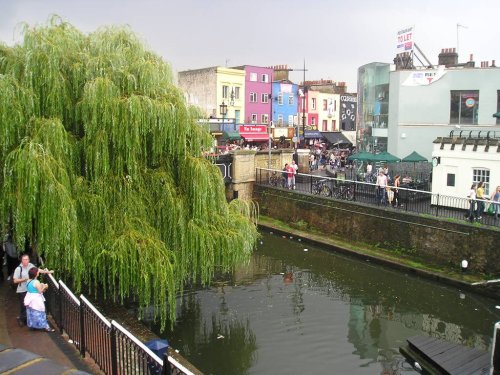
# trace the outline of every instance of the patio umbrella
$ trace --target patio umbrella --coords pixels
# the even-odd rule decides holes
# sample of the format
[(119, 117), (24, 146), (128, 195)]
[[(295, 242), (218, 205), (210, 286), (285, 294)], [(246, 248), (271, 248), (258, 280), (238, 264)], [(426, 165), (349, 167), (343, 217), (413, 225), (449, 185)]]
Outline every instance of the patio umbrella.
[(347, 159), (347, 160), (352, 161), (356, 160), (359, 161), (365, 161), (374, 160), (374, 154), (364, 151), (360, 151), (360, 152), (350, 155)]
[(373, 157), (372, 161), (376, 161), (390, 163), (400, 162), (402, 160), (397, 157), (393, 155), (386, 151), (385, 151), (378, 154), (372, 155)]
[(428, 161), (426, 158), (419, 154), (415, 151), (413, 151), (413, 152), (401, 160), (403, 162), (414, 162), (412, 163), (421, 162), (426, 162)]

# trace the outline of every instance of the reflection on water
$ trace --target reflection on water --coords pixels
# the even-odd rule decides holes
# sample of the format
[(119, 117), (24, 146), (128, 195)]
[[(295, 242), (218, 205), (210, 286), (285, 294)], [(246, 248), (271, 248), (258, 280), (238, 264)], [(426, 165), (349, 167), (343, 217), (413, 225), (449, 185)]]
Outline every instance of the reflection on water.
[(180, 299), (174, 329), (160, 334), (205, 374), (293, 374), (297, 373), (380, 374), (406, 374), (415, 373), (398, 352), (398, 348), (405, 343), (406, 338), (415, 335), (427, 335), (486, 350), (490, 350), (493, 325), (500, 317), (494, 301), (476, 295), (462, 294), (457, 290), (365, 262), (337, 255), (309, 246), (306, 252), (302, 243), (272, 235), (265, 234), (250, 263), (231, 274), (219, 278), (211, 288), (190, 288)]

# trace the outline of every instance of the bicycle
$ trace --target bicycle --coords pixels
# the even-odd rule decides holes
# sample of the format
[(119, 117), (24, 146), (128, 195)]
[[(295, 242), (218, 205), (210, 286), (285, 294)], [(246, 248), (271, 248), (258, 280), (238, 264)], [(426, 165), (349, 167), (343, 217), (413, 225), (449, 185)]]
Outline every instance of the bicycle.
[(279, 174), (275, 171), (270, 175), (269, 179), (269, 183), (271, 186), (282, 187), (284, 186), (284, 182), (283, 178), (279, 172)]
[(354, 200), (355, 193), (353, 184), (343, 184), (336, 187), (332, 193), (333, 198), (342, 199), (350, 201)]
[(318, 195), (320, 195), (328, 197), (332, 195), (332, 191), (330, 187), (327, 185), (328, 181), (327, 179), (322, 179), (320, 180), (316, 180), (312, 185), (312, 193)]

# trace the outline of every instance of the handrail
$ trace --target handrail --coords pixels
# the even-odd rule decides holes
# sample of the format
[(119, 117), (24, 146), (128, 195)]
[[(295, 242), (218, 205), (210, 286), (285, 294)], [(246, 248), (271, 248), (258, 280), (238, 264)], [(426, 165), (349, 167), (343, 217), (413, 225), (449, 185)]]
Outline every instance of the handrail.
[(80, 302), (76, 296), (73, 293), (66, 285), (61, 279), (59, 282), (61, 286), (68, 294), (74, 301), (78, 306), (80, 306)]
[(85, 305), (91, 309), (93, 313), (101, 319), (103, 323), (105, 323), (110, 329), (111, 325), (111, 322), (108, 321), (86, 298), (82, 295), (80, 295), (81, 300), (85, 303)]

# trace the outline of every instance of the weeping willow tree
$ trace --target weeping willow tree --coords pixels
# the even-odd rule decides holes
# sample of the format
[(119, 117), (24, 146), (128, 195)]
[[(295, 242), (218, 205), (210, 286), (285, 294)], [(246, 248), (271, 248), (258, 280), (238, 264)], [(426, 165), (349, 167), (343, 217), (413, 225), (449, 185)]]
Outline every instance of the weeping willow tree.
[(172, 318), (175, 311), (175, 296), (186, 282), (197, 281), (208, 283), (216, 269), (229, 270), (238, 262), (247, 259), (253, 248), (257, 234), (250, 204), (237, 200), (227, 203), (224, 194), (224, 186), (218, 168), (200, 156), (212, 144), (211, 136), (195, 123), (199, 115), (196, 109), (187, 106), (179, 89), (174, 86), (171, 69), (161, 58), (146, 49), (139, 39), (127, 28), (106, 28), (90, 34), (83, 34), (69, 24), (54, 16), (47, 25), (36, 27), (24, 26), (22, 43), (11, 47), (0, 44), (0, 162), (3, 168), (1, 179), (1, 218), (3, 227), (12, 226), (17, 244), (22, 244), (27, 237), (55, 270), (72, 274), (76, 289), (84, 284), (104, 291), (111, 298), (137, 297), (141, 308), (154, 305), (163, 325), (169, 310)]

